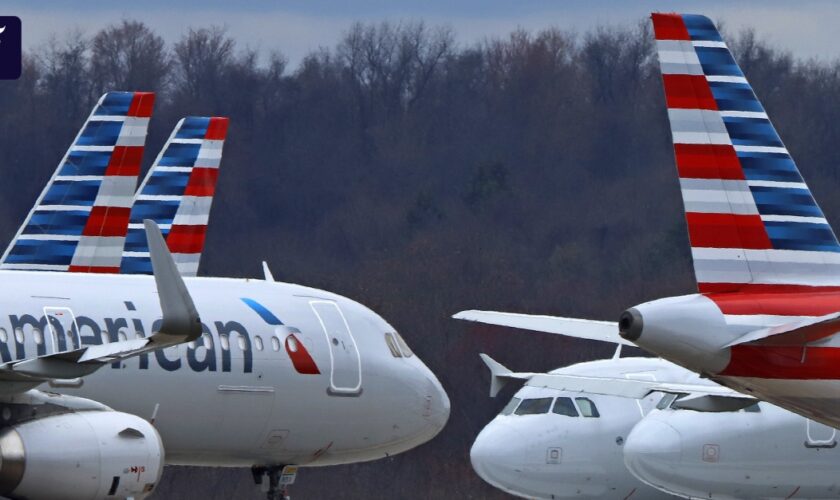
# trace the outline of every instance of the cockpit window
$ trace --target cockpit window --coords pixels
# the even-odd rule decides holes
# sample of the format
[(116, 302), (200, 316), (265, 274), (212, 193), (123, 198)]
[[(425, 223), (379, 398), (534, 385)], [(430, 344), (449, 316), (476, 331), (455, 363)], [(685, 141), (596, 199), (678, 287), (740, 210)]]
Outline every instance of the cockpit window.
[(515, 397), (513, 397), (500, 413), (502, 415), (510, 415), (518, 406), (522, 399)]
[(667, 393), (663, 395), (663, 396), (657, 404), (656, 409), (663, 410), (670, 407), (677, 398), (677, 394)]
[(761, 411), (760, 407), (757, 401), (755, 403), (751, 405), (744, 408), (743, 410), (744, 412), (753, 413), (760, 413)]
[(395, 332), (394, 331), (394, 335), (401, 350), (403, 355), (407, 358), (412, 356), (413, 353), (399, 333)]
[(393, 356), (397, 358), (401, 358), (402, 356), (394, 338), (394, 336), (390, 333), (385, 333), (385, 340), (387, 345)]
[(596, 418), (601, 417), (594, 403), (590, 399), (582, 397), (575, 398), (575, 399), (582, 415), (585, 417), (591, 417)]
[(553, 413), (572, 417), (578, 417), (579, 414), (572, 401), (571, 398), (565, 397), (558, 397), (555, 402), (553, 409)]
[(549, 409), (550, 409), (553, 398), (540, 398), (536, 399), (524, 399), (514, 413), (517, 415), (531, 415), (548, 413)]

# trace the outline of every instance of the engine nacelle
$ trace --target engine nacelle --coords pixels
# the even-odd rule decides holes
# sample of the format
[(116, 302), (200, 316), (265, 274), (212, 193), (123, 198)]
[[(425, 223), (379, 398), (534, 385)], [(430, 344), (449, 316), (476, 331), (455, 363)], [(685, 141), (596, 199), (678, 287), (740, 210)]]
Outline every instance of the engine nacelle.
[(151, 493), (160, 478), (164, 463), (164, 450), (158, 433), (149, 422), (134, 415), (112, 411), (84, 411), (46, 417), (23, 423), (0, 431), (0, 495), (14, 498), (43, 499), (67, 499), (142, 498)]

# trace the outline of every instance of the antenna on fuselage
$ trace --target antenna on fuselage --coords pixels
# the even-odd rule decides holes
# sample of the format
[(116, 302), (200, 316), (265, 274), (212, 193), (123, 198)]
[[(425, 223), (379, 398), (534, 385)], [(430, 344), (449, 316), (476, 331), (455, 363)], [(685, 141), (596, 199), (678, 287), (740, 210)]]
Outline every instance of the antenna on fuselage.
[(264, 276), (264, 280), (267, 282), (274, 282), (275, 280), (272, 274), (266, 261), (262, 261), (262, 265)]

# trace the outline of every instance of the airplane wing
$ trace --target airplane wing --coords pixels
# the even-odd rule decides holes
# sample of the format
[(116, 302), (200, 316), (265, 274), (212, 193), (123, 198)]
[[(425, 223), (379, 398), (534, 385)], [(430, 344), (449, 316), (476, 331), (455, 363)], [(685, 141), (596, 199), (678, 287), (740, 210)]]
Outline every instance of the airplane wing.
[(840, 311), (822, 316), (788, 323), (774, 327), (758, 329), (745, 334), (726, 345), (728, 347), (755, 342), (764, 345), (802, 345), (829, 337), (840, 331)]
[(619, 336), (617, 323), (613, 322), (550, 316), (475, 310), (467, 310), (454, 314), (452, 318), (493, 325), (504, 326), (535, 331), (555, 334), (584, 339), (601, 341), (636, 347), (636, 345), (624, 339)]
[(162, 312), (162, 320), (158, 330), (148, 337), (87, 346), (72, 350), (6, 363), (0, 366), (0, 380), (20, 383), (24, 387), (27, 382), (40, 383), (45, 380), (74, 378), (88, 375), (108, 363), (197, 339), (202, 333), (199, 315), (157, 224), (146, 219), (144, 223), (149, 245), (153, 270)]
[[(511, 380), (526, 380), (530, 386), (549, 388), (561, 391), (574, 392), (641, 399), (654, 392), (688, 395), (685, 408), (701, 411), (730, 411), (755, 403), (756, 399), (733, 390), (716, 384), (692, 384), (621, 378), (617, 377), (603, 377), (542, 373), (523, 372), (519, 373), (511, 371), (487, 355), (482, 353), (481, 358), (491, 371), (491, 383), (490, 396), (495, 397), (504, 385)], [(737, 400), (726, 404), (726, 399)]]

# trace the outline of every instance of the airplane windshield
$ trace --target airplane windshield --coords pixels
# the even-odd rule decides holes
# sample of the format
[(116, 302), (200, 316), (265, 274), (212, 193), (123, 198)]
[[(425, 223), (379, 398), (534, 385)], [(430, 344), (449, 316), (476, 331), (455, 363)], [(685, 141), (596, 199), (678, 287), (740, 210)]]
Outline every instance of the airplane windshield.
[(585, 417), (591, 417), (596, 418), (601, 417), (593, 401), (588, 398), (579, 397), (575, 399), (580, 409), (581, 414)]
[(539, 398), (537, 399), (527, 399), (522, 401), (514, 413), (517, 415), (531, 415), (548, 413), (553, 399), (551, 398)]
[(579, 414), (571, 399), (567, 397), (560, 397), (556, 399), (553, 409), (553, 413), (566, 416), (574, 417), (578, 417)]
[(510, 415), (518, 406), (521, 400), (521, 398), (513, 397), (500, 413), (502, 415)]

